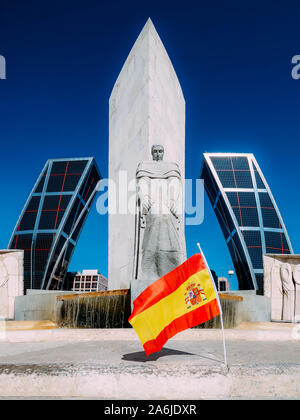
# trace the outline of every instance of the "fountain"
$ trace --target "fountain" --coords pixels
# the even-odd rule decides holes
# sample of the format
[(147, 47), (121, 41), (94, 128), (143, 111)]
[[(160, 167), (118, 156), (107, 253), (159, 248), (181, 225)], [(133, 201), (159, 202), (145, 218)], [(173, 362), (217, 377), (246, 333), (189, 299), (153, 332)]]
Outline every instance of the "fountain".
[[(121, 289), (108, 291), (81, 293), (56, 296), (58, 305), (57, 310), (57, 323), (59, 327), (66, 328), (131, 328), (128, 319), (131, 313), (130, 294), (130, 289)], [(242, 321), (241, 312), (241, 304), (244, 299), (240, 296), (234, 296), (230, 294), (219, 293), (220, 302), (222, 307), (224, 326), (226, 328), (234, 328)], [(206, 322), (193, 328), (220, 328), (220, 317), (218, 316)]]
[(131, 312), (130, 301), (130, 291), (126, 289), (108, 291), (83, 293), (58, 296), (57, 300), (60, 304), (57, 323), (60, 327), (73, 328), (129, 328), (132, 326), (127, 322)]

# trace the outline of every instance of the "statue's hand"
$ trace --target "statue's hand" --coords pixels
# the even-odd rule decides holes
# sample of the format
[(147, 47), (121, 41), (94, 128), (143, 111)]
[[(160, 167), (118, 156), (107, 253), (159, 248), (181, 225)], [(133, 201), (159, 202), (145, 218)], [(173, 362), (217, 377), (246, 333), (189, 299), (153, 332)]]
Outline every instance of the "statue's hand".
[(152, 204), (150, 199), (146, 198), (148, 199), (144, 199), (141, 204), (142, 213), (143, 215), (147, 215), (147, 213), (148, 213), (150, 209)]
[(171, 199), (168, 204), (168, 208), (169, 208), (171, 213), (177, 218), (178, 218), (177, 208), (176, 205), (175, 201)]

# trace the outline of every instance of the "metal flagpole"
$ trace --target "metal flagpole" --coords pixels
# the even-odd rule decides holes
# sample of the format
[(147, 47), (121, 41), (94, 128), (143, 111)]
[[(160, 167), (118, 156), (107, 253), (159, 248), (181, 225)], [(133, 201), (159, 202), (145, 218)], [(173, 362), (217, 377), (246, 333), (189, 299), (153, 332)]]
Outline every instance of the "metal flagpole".
[(222, 310), (218, 294), (214, 280), (210, 269), (208, 265), (206, 260), (199, 243), (197, 243), (197, 245), (199, 249), (204, 262), (210, 276), (214, 289), (220, 312), (221, 327), (222, 333), (223, 346), (224, 354), (224, 363), (226, 368), (228, 369), (227, 358), (225, 342), (225, 336), (224, 332), (223, 319)]

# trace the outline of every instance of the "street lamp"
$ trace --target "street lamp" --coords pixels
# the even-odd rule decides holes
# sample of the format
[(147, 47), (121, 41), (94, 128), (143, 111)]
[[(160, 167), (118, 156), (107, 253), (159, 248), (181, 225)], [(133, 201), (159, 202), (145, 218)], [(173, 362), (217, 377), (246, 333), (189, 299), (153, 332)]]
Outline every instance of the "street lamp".
[(233, 270), (229, 270), (228, 272), (230, 287), (230, 291), (231, 289), (231, 278), (234, 274), (234, 271)]

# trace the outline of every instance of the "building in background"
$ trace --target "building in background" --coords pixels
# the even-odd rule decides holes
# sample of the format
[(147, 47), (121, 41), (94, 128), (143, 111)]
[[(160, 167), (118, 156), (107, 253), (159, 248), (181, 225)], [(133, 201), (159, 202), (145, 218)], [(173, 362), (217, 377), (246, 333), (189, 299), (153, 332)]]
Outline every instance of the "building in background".
[(228, 291), (231, 289), (230, 284), (227, 279), (228, 278), (222, 277), (218, 277), (218, 276), (215, 271), (211, 269), (211, 273), (214, 280), (215, 286), (218, 291)]
[(224, 291), (230, 291), (230, 285), (226, 277), (218, 277), (218, 285), (217, 290), (221, 292)]
[(98, 270), (83, 270), (81, 274), (80, 272), (74, 273), (68, 273), (69, 280), (69, 284), (72, 285), (70, 290), (80, 292), (94, 292), (103, 291), (107, 290), (108, 286), (108, 279), (98, 272)]
[(256, 289), (258, 294), (263, 294), (264, 290), (263, 277), (263, 254), (270, 253), (287, 254), (294, 253), (283, 221), (275, 201), (268, 185), (253, 155), (244, 153), (205, 153), (200, 177), (204, 180), (204, 186), (214, 210), (223, 233), (234, 265), (240, 290)]
[(28, 289), (50, 289), (59, 290), (64, 288), (64, 282), (69, 264), (83, 226), (90, 209), (97, 190), (97, 183), (102, 179), (94, 158), (76, 158), (72, 159), (51, 159), (47, 161), (32, 190), (16, 225), (7, 248), (24, 250), (24, 292)]

